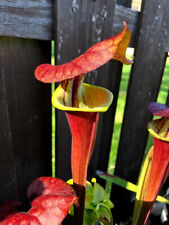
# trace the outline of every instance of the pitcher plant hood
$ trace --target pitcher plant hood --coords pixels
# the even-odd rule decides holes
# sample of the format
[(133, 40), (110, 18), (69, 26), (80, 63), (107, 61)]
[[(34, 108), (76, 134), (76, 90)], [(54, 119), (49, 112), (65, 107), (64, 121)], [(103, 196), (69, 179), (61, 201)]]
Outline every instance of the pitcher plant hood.
[(74, 111), (97, 112), (105, 112), (108, 108), (112, 102), (113, 96), (111, 92), (104, 88), (82, 83), (86, 73), (90, 72), (98, 68), (103, 65), (111, 59), (119, 60), (123, 63), (127, 64), (131, 64), (133, 62), (125, 58), (125, 53), (131, 38), (131, 33), (128, 29), (124, 21), (124, 28), (120, 33), (115, 36), (94, 45), (90, 48), (83, 54), (72, 61), (61, 65), (57, 65), (43, 64), (37, 67), (35, 71), (35, 77), (42, 82), (46, 83), (61, 82), (52, 97), (52, 103), (56, 108), (67, 111)]

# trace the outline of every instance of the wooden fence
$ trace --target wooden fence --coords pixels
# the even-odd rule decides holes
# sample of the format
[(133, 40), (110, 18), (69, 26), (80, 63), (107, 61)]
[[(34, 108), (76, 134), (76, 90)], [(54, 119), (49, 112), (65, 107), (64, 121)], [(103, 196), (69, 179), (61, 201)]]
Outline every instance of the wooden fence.
[[(123, 28), (122, 22), (125, 21), (132, 32), (132, 38), (130, 46), (135, 48), (135, 56), (130, 76), (124, 117), (116, 165), (115, 174), (136, 183), (147, 139), (146, 123), (152, 118), (146, 109), (147, 104), (156, 100), (161, 82), (166, 58), (166, 53), (169, 49), (169, 5), (167, 0), (143, 0), (141, 13), (130, 10), (131, 0), (86, 0), (82, 1), (78, 0), (0, 0), (0, 6), (0, 135), (0, 201), (11, 199), (19, 199), (25, 202), (26, 196), (26, 188), (33, 179), (39, 176), (51, 175), (51, 89), (50, 85), (40, 83), (34, 79), (34, 70), (38, 64), (50, 63), (51, 55), (51, 40), (55, 40), (55, 56), (57, 65), (69, 61), (81, 54), (92, 45), (117, 33)], [(96, 169), (106, 171), (107, 167), (113, 129), (114, 120), (121, 78), (122, 64), (116, 61), (112, 61), (101, 68), (87, 76), (87, 82), (106, 87), (114, 93), (114, 101), (109, 110), (101, 116), (95, 149), (89, 168), (88, 178), (95, 176)], [(64, 113), (56, 110), (56, 176), (66, 180), (71, 177), (70, 164), (70, 146), (71, 140), (69, 128)], [(125, 218), (129, 213), (127, 205), (130, 197), (128, 193), (118, 187), (113, 187), (112, 199), (121, 218)]]

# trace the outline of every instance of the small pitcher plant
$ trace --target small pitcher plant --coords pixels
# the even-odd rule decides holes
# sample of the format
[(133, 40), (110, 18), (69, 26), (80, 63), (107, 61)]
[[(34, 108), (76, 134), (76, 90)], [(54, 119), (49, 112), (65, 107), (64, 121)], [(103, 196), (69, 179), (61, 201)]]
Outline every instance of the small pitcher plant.
[(153, 102), (148, 105), (148, 109), (152, 114), (156, 116), (160, 116), (162, 118), (155, 119), (148, 123), (148, 128), (149, 132), (153, 135), (154, 145), (150, 150), (145, 161), (140, 177), (138, 186), (139, 188), (136, 195), (136, 199), (134, 211), (133, 221), (132, 225), (145, 225), (154, 203), (161, 189), (169, 174), (169, 108), (162, 104)]
[(153, 205), (156, 200), (163, 203), (169, 204), (169, 200), (159, 195), (159, 193), (169, 174), (169, 108), (162, 104), (153, 102), (148, 105), (148, 111), (154, 115), (162, 118), (152, 120), (148, 124), (148, 131), (153, 135), (154, 145), (150, 149), (146, 157), (141, 170), (138, 181), (138, 184), (136, 185), (129, 182), (116, 176), (112, 175), (102, 172), (98, 172), (98, 175), (102, 178), (120, 186), (130, 191), (136, 192), (136, 197), (132, 222), (132, 225), (145, 225), (148, 219), (150, 213), (152, 209)]

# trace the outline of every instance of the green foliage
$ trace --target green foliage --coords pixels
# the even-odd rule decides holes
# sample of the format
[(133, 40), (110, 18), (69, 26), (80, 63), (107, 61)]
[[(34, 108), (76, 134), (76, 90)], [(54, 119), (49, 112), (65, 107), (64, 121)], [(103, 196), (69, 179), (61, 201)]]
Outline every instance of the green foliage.
[[(111, 225), (113, 224), (113, 220), (111, 210), (113, 207), (114, 206), (112, 202), (106, 197), (106, 193), (103, 187), (97, 183), (95, 182), (95, 178), (93, 183), (87, 181), (86, 188), (85, 210), (84, 213), (84, 220), (83, 225), (95, 225), (95, 223), (99, 221), (101, 225)], [(72, 207), (69, 213), (72, 215), (73, 215), (73, 207)], [(71, 180), (70, 179), (67, 183), (72, 184)]]

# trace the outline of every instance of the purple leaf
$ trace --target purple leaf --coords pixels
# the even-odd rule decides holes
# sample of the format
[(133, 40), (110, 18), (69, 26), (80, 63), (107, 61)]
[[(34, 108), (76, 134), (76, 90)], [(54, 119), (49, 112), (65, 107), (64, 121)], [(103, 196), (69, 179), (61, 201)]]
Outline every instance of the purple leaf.
[(154, 115), (156, 116), (165, 117), (169, 117), (169, 109), (166, 105), (159, 103), (155, 102), (151, 102), (147, 107), (148, 111)]

